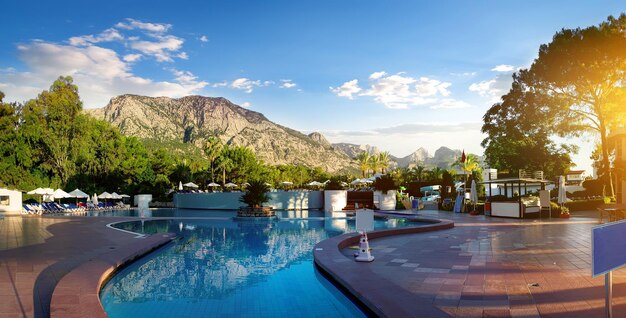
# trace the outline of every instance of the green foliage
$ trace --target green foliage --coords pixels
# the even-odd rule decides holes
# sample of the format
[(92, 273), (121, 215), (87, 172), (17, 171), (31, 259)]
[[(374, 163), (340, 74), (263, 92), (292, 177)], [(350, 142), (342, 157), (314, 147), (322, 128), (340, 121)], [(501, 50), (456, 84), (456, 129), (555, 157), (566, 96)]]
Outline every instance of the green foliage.
[(325, 190), (344, 190), (345, 188), (342, 183), (342, 182), (339, 178), (335, 177), (331, 177), (329, 182), (325, 185)]
[(398, 190), (399, 187), (397, 183), (391, 176), (387, 175), (383, 175), (375, 180), (373, 183), (373, 187), (377, 190), (382, 192), (385, 194), (389, 191), (394, 190)]
[[(532, 166), (539, 167), (545, 164), (552, 164), (544, 169), (549, 176), (557, 175), (571, 164), (569, 153), (577, 149), (572, 146), (556, 146), (549, 138), (553, 136), (576, 136), (590, 132), (599, 135), (601, 165), (605, 184), (610, 195), (614, 194), (611, 175), (609, 148), (606, 138), (610, 129), (623, 124), (626, 114), (626, 94), (622, 83), (626, 78), (626, 49), (626, 15), (622, 13), (617, 19), (611, 16), (603, 23), (585, 28), (564, 29), (556, 33), (549, 44), (541, 45), (538, 57), (529, 68), (516, 73), (510, 92), (504, 96), (501, 103), (496, 104), (485, 114), (483, 131), (489, 135), (484, 142), (488, 162), (494, 166), (510, 166), (523, 165), (515, 159), (520, 156)], [(506, 155), (505, 150), (510, 150), (510, 156)]]
[(239, 200), (240, 202), (245, 203), (248, 207), (253, 208), (257, 208), (261, 207), (264, 203), (268, 202), (270, 198), (268, 194), (266, 193), (270, 191), (269, 185), (268, 187), (265, 181), (257, 180), (252, 180), (246, 188), (246, 190)]

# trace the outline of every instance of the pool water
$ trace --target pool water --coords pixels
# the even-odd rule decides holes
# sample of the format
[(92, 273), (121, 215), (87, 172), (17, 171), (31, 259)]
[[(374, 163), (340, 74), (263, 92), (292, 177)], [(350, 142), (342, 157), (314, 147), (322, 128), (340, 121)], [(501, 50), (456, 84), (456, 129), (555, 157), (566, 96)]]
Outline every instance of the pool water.
[[(145, 233), (176, 232), (180, 238), (131, 264), (115, 275), (101, 290), (101, 301), (109, 317), (356, 317), (364, 317), (364, 313), (334, 286), (321, 276), (313, 263), (313, 249), (316, 243), (330, 237), (354, 231), (354, 220), (343, 218), (282, 219), (275, 221), (241, 220), (229, 218), (206, 220), (173, 219), (165, 220), (134, 221), (117, 224), (119, 228)], [(400, 219), (375, 222), (375, 228), (422, 225)]]

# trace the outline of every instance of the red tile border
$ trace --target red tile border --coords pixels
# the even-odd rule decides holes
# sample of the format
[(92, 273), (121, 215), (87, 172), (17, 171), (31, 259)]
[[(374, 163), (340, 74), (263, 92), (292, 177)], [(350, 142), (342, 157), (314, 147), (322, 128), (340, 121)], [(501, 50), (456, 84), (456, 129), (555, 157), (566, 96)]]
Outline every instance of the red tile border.
[[(351, 294), (376, 315), (382, 317), (390, 316), (401, 317), (415, 316), (411, 310), (418, 306), (421, 317), (448, 317), (448, 314), (433, 306), (430, 301), (417, 299), (411, 293), (399, 291), (386, 280), (381, 279), (371, 272), (366, 263), (353, 264), (355, 262), (342, 254), (340, 250), (359, 243), (360, 235), (355, 233), (348, 233), (322, 241), (314, 247), (314, 261), (316, 265)], [(418, 218), (409, 218), (421, 222), (433, 223), (433, 224), (416, 227), (412, 227), (373, 231), (368, 233), (368, 239), (373, 239), (398, 235), (424, 233), (454, 228), (454, 222), (447, 220)], [(378, 297), (390, 291), (394, 291), (393, 300), (389, 297)], [(398, 306), (398, 303), (413, 304), (410, 306)], [(346, 261), (351, 262), (351, 266), (346, 266)]]
[(96, 258), (82, 264), (63, 277), (55, 287), (50, 306), (50, 317), (56, 318), (91, 317), (108, 317), (99, 299), (99, 291), (112, 275), (121, 267), (172, 241), (176, 236), (170, 232), (163, 234), (157, 234), (137, 239), (137, 242), (98, 256)]

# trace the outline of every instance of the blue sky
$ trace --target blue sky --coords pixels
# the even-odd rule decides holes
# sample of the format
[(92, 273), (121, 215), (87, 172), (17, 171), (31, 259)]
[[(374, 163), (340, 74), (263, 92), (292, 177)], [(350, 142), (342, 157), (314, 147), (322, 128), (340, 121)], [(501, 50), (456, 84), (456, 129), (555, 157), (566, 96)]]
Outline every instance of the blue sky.
[[(8, 1), (0, 14), (4, 26), (0, 31), (0, 88), (11, 102), (32, 98), (60, 75), (72, 75), (79, 87), (86, 108), (103, 107), (112, 96), (126, 93), (176, 97), (194, 94), (225, 97), (238, 104), (266, 115), (272, 121), (305, 132), (320, 131), (332, 142), (369, 144), (403, 157), (422, 146), (432, 154), (440, 145), (482, 154), (480, 127), (483, 113), (509, 88), (513, 70), (530, 66), (541, 44), (548, 43), (560, 28), (584, 27), (602, 22), (609, 15), (619, 15), (625, 8), (616, 1), (209, 1), (110, 1), (94, 3), (82, 1), (46, 2)], [(593, 143), (593, 136), (578, 142), (582, 152), (574, 158), (581, 168), (590, 169), (589, 152)]]

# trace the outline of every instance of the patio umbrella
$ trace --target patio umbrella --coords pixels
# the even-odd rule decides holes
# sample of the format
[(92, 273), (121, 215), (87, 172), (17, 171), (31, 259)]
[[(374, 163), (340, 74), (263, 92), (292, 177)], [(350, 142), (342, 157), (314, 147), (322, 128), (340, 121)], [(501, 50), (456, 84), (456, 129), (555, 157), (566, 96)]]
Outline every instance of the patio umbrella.
[(43, 197), (43, 201), (52, 201), (51, 198), (52, 194), (54, 193), (54, 189), (48, 188), (45, 188), (41, 189), (40, 193), (38, 193), (36, 194), (41, 194)]
[(54, 191), (52, 195), (53, 199), (57, 199), (68, 198), (72, 197), (71, 195), (61, 189), (58, 189)]
[(286, 185), (292, 185), (293, 183), (294, 182), (284, 181), (282, 182), (281, 183), (281, 184)]
[(43, 191), (43, 189), (41, 188), (37, 188), (33, 190), (27, 192), (27, 194), (33, 195), (37, 194), (38, 195), (42, 195), (41, 191)]
[(98, 204), (98, 198), (96, 193), (94, 193), (94, 195), (92, 197), (92, 202), (96, 207)]
[(119, 196), (122, 198), (130, 198), (130, 195), (122, 194)]
[(216, 183), (212, 182), (207, 185), (210, 187), (219, 187), (220, 185)]
[(322, 183), (315, 181), (313, 181), (307, 184), (309, 186), (319, 186), (323, 185)]
[(227, 187), (237, 187), (237, 184), (232, 183), (228, 183), (223, 186)]
[(179, 185), (178, 190), (181, 191), (183, 190), (183, 186), (182, 181), (179, 181)]
[(567, 200), (567, 196), (565, 186), (565, 177), (563, 176), (559, 176), (559, 181), (558, 194), (557, 201), (559, 205), (563, 206), (563, 205)]
[(476, 204), (478, 200), (477, 188), (476, 181), (474, 180), (472, 180), (470, 191), (470, 201), (474, 206), (474, 211), (476, 208)]
[(85, 199), (89, 200), (89, 195), (78, 189), (75, 189), (68, 194), (72, 195), (70, 196), (76, 198), (76, 203), (78, 206), (78, 200), (81, 199)]
[(122, 197), (118, 194), (115, 192), (114, 191), (111, 195), (111, 199), (122, 199)]
[(112, 197), (113, 196), (109, 193), (105, 191), (106, 192), (104, 192), (99, 195), (98, 196), (99, 199), (111, 199)]
[(78, 189), (76, 189), (72, 191), (68, 194), (72, 197), (79, 198), (88, 198), (89, 196), (89, 195)]
[(366, 183), (362, 180), (357, 178), (357, 179), (354, 180), (349, 184), (354, 185), (358, 185), (364, 183)]
[(194, 188), (198, 188), (199, 186), (192, 182), (189, 182), (182, 185), (185, 187)]

